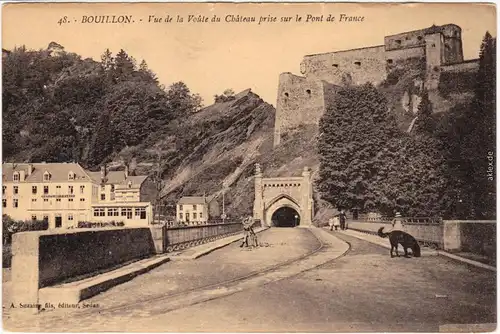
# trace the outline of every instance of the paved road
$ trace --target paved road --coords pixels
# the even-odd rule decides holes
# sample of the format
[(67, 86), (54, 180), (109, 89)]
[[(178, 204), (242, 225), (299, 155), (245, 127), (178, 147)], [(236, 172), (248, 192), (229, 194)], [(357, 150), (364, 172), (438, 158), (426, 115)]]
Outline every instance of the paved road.
[[(162, 309), (161, 301), (141, 307), (145, 310), (155, 307), (155, 313), (134, 314), (134, 319), (126, 318), (127, 312), (122, 310), (109, 315), (95, 313), (89, 316), (77, 315), (57, 321), (40, 321), (40, 330), (65, 331), (72, 329), (86, 331), (178, 331), (243, 332), (255, 331), (278, 332), (299, 332), (421, 331), (432, 332), (439, 331), (439, 325), (462, 323), (496, 323), (496, 276), (490, 272), (469, 267), (440, 257), (404, 258), (391, 259), (387, 249), (339, 233), (338, 236), (351, 244), (351, 249), (348, 254), (318, 268), (284, 280), (250, 288), (235, 294), (171, 311)], [(183, 280), (187, 285), (193, 277), (207, 277), (207, 281), (214, 282), (221, 277), (234, 277), (245, 273), (244, 266), (238, 266), (245, 253), (234, 245), (215, 252), (199, 260), (188, 263), (175, 263), (180, 277), (187, 277)], [(275, 239), (279, 233), (291, 240), (298, 236), (300, 247), (272, 248), (262, 249), (262, 255), (251, 264), (252, 268), (263, 268), (262, 262), (274, 258), (275, 263), (289, 251), (288, 258), (296, 257), (317, 246), (304, 229), (272, 229), (267, 235)], [(162, 290), (161, 283), (153, 284), (154, 280), (166, 282), (162, 275), (174, 275), (168, 270), (162, 272), (161, 268), (156, 272), (142, 277), (92, 299), (103, 302), (111, 296), (122, 303), (134, 300), (139, 292), (131, 287), (138, 284), (142, 286), (140, 294), (147, 294)], [(277, 251), (273, 256), (269, 250)], [(157, 279), (147, 279), (148, 275)]]

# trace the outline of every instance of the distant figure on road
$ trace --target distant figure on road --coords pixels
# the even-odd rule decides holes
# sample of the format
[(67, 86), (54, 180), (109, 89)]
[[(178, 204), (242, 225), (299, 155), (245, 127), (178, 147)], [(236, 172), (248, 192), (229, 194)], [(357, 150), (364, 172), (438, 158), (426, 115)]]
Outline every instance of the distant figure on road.
[(253, 225), (253, 221), (252, 217), (247, 217), (243, 222), (243, 237), (242, 244), (239, 246), (242, 247), (245, 245), (245, 247), (249, 247), (249, 237), (251, 242), (250, 241), (251, 246), (257, 247), (258, 245), (258, 240), (252, 226)]
[(404, 226), (402, 217), (400, 213), (398, 212), (397, 212), (392, 222), (392, 227), (391, 231), (402, 231), (404, 230)]
[(340, 221), (338, 216), (335, 216), (329, 219), (330, 230), (331, 230), (332, 232), (334, 227), (336, 231), (340, 226)]
[(346, 221), (347, 217), (344, 211), (344, 209), (341, 209), (340, 213), (339, 213), (338, 217), (340, 221), (340, 226), (341, 230), (345, 230), (346, 228)]

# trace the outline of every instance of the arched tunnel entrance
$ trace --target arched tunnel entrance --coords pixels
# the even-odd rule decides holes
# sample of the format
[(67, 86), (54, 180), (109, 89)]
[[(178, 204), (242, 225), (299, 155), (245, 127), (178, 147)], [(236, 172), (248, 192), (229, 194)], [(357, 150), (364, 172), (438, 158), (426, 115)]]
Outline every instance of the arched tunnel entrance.
[(272, 226), (277, 227), (295, 227), (300, 225), (300, 216), (298, 212), (294, 209), (289, 207), (281, 207), (274, 212), (271, 219), (272, 221)]

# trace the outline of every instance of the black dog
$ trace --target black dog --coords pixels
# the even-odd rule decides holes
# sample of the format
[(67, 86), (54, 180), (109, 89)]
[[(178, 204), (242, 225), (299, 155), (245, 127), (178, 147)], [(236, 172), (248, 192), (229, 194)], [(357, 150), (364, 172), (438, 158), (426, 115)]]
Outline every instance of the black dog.
[(381, 227), (378, 231), (378, 235), (383, 238), (388, 236), (391, 244), (391, 249), (390, 253), (392, 259), (394, 248), (396, 251), (396, 256), (400, 257), (399, 256), (398, 249), (398, 244), (402, 245), (405, 253), (405, 257), (408, 257), (407, 249), (410, 248), (414, 257), (420, 257), (421, 255), (420, 251), (420, 247), (418, 243), (414, 237), (407, 233), (399, 230), (393, 231), (386, 233), (383, 232), (384, 227)]

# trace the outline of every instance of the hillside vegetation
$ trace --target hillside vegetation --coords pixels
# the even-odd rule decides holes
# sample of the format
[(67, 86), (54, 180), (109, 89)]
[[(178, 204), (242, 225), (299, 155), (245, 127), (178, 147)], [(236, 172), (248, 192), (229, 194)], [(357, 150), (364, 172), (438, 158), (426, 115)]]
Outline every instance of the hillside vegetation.
[[(260, 163), (265, 177), (282, 176), (300, 176), (304, 167), (311, 167), (313, 178), (319, 179), (320, 161), (329, 158), (318, 153), (319, 136), (317, 126), (302, 126), (292, 130), (277, 148), (273, 148), (275, 108), (249, 89), (235, 95), (229, 88), (221, 95), (215, 95), (214, 103), (203, 108), (201, 98), (181, 82), (163, 88), (144, 60), (139, 64), (122, 49), (115, 56), (107, 49), (100, 60), (84, 59), (74, 53), (27, 50), (23, 47), (11, 51), (3, 60), (3, 161), (17, 161), (48, 162), (77, 161), (93, 171), (106, 163), (110, 169), (122, 169), (126, 163), (137, 174), (148, 174), (157, 177), (162, 186), (161, 197), (170, 214), (174, 203), (183, 195), (214, 195), (221, 198), (223, 188), (227, 188), (225, 204), (230, 217), (252, 213), (254, 195), (253, 178), (255, 163)], [(419, 85), (423, 74), (420, 61), (416, 59), (413, 63), (401, 64), (392, 71), (384, 84), (376, 89), (385, 97), (376, 113), (395, 120), (390, 131), (406, 131), (418, 112), (418, 103), (426, 93), (437, 124), (447, 124), (448, 118), (459, 119), (460, 108), (466, 109), (472, 99), (471, 88), (474, 83), (457, 84), (449, 75), (436, 91), (424, 92)], [(316, 220), (338, 204), (338, 191), (346, 190), (338, 186), (332, 191), (314, 192)], [(412, 163), (435, 167), (443, 156), (434, 162), (424, 154), (434, 149), (434, 142), (426, 151), (421, 145), (413, 146), (411, 136), (405, 138), (407, 149), (425, 153), (407, 157)], [(368, 201), (367, 209), (391, 211), (391, 200), (378, 197)], [(439, 186), (431, 189), (425, 189), (418, 193), (418, 198), (406, 199), (401, 208), (407, 208)], [(385, 138), (380, 144), (388, 143), (392, 145), (387, 156), (397, 154), (396, 141)], [(420, 174), (423, 178), (412, 187), (423, 186), (434, 177)], [(356, 196), (354, 188), (342, 201), (347, 205)], [(455, 140), (450, 131), (441, 129), (440, 136)], [(350, 136), (346, 134), (330, 142), (339, 143)], [(391, 175), (391, 185), (400, 185), (401, 181)], [(391, 168), (409, 166), (394, 162)], [(364, 205), (364, 199), (352, 202), (356, 205)], [(348, 159), (361, 159), (356, 153)], [(411, 170), (405, 168), (405, 175), (409, 177)], [(319, 190), (322, 186), (320, 181), (314, 185)], [(364, 115), (358, 115), (361, 122), (365, 122)], [(366, 185), (366, 189), (376, 189), (371, 185)], [(379, 180), (377, 184), (383, 188), (383, 182)], [(379, 160), (377, 169), (384, 165)], [(432, 212), (440, 211), (433, 207)]]

